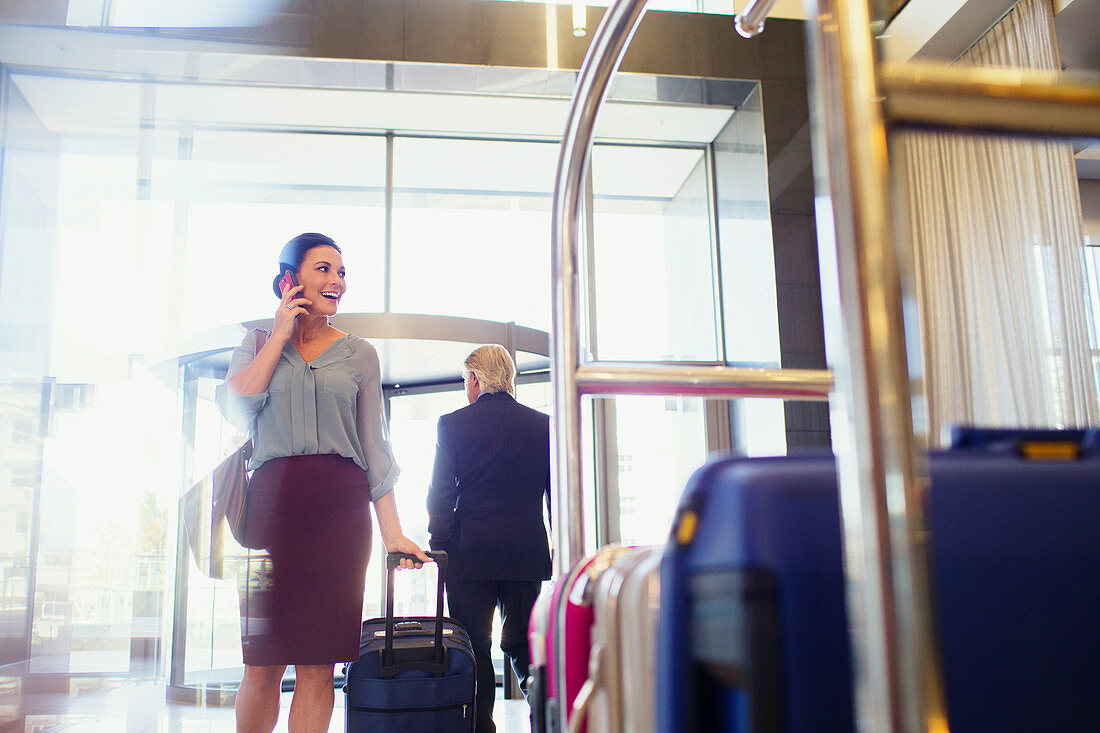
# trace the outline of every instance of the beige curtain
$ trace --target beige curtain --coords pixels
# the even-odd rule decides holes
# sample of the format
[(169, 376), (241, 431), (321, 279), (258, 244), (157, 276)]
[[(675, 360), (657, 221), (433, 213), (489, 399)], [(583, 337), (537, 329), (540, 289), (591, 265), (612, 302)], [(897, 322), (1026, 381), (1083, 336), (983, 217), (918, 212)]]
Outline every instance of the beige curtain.
[[(930, 442), (941, 442), (943, 426), (958, 423), (985, 425), (1047, 427), (1095, 424), (1100, 416), (1089, 348), (1090, 323), (1079, 194), (1071, 146), (1065, 142), (932, 133), (906, 133), (900, 147), (906, 178), (916, 285), (921, 316)], [(1052, 70), (1059, 68), (1050, 0), (1023, 0), (956, 62), (961, 64), (1010, 66)]]

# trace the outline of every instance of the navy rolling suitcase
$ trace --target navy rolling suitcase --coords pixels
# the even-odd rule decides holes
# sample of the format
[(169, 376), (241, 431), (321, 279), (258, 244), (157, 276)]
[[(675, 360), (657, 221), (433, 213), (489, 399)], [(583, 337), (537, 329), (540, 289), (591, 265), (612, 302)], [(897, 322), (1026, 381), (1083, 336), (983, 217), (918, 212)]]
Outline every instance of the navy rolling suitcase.
[(345, 719), (347, 733), (430, 733), (471, 732), (474, 726), (475, 667), (472, 646), (463, 625), (443, 616), (444, 585), (447, 560), (446, 552), (431, 552), (439, 568), (436, 616), (394, 618), (394, 571), (402, 555), (387, 555), (387, 586), (386, 617), (364, 621), (359, 659), (345, 667)]
[[(1100, 435), (1097, 431), (1025, 431), (956, 429), (951, 450), (933, 452), (929, 458), (930, 485), (926, 490), (926, 520), (931, 536), (935, 619), (941, 642), (947, 710), (952, 733), (980, 731), (1095, 730), (1100, 713), (1100, 633), (1095, 629), (1100, 611)], [(662, 565), (658, 658), (658, 729), (665, 733), (681, 731), (854, 731), (852, 676), (845, 604), (840, 515), (834, 458), (823, 455), (782, 458), (719, 460), (700, 469), (686, 487)]]

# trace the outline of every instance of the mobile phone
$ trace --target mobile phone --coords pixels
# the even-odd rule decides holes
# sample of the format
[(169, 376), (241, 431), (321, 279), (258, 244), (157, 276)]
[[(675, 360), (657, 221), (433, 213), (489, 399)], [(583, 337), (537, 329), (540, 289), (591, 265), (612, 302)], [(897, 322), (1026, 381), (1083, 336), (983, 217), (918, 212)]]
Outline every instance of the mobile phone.
[(293, 271), (291, 270), (286, 270), (279, 282), (279, 287), (282, 294), (285, 294), (288, 289), (298, 286), (298, 282)]

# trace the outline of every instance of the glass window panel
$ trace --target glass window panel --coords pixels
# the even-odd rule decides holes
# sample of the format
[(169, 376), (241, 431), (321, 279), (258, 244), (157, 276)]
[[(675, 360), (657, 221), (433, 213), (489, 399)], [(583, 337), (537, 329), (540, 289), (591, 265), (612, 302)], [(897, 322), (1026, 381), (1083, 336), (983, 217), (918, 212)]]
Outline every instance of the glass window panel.
[(549, 415), (553, 415), (553, 390), (550, 380), (540, 382), (516, 385), (516, 396), (518, 401), (527, 406), (545, 413)]
[(784, 400), (775, 399), (744, 399), (736, 401), (734, 410), (735, 422), (733, 432), (736, 437), (736, 452), (749, 456), (781, 456), (787, 453), (785, 429)]
[[(240, 132), (242, 146), (235, 161), (222, 133), (217, 141), (225, 146), (213, 151), (197, 136), (196, 145), (209, 159), (189, 162), (153, 160), (152, 198), (137, 198), (138, 162), (130, 155), (65, 152), (61, 159), (58, 253), (54, 274), (55, 289), (51, 373), (64, 380), (93, 382), (117, 370), (133, 354), (162, 354), (174, 351), (181, 340), (226, 324), (270, 316), (276, 306), (270, 283), (276, 272), (275, 258), (283, 243), (302, 231), (322, 231), (335, 238), (344, 251), (350, 286), (341, 308), (349, 312), (382, 310), (383, 210), (384, 140), (350, 136), (272, 136), (268, 146), (286, 166), (254, 164), (265, 134)], [(281, 183), (303, 175), (304, 159), (323, 153), (363, 172), (357, 176), (345, 175), (335, 190), (321, 185)], [(89, 329), (84, 326), (91, 285), (101, 283), (127, 315), (117, 328)], [(89, 190), (97, 190), (95, 199), (86, 197)], [(326, 138), (321, 147), (312, 138)]]
[(378, 191), (385, 183), (385, 139), (379, 136), (245, 131), (222, 131), (200, 130), (195, 132), (190, 160), (191, 165), (190, 176), (200, 195), (209, 189), (238, 188), (274, 189), (357, 188)]
[(763, 121), (759, 92), (755, 92), (738, 110), (714, 142), (719, 243), (722, 266), (722, 289), (727, 362), (735, 363), (758, 363), (778, 365), (780, 358), (776, 283)]
[[(1093, 325), (1100, 324), (1100, 243), (1083, 248), (1088, 282), (1088, 292), (1090, 309)], [(1094, 350), (1100, 349), (1100, 335), (1094, 327), (1089, 333), (1090, 347)]]
[(52, 182), (56, 220), (44, 221), (36, 238), (5, 237), (5, 267), (23, 260), (25, 246), (40, 249), (46, 278), (36, 295), (50, 324), (30, 346), (48, 362), (46, 369), (52, 380), (51, 396), (41, 406), (50, 430), (43, 445), (39, 538), (30, 665), (31, 672), (116, 673), (138, 670), (151, 663), (163, 620), (152, 609), (163, 608), (168, 576), (166, 565), (168, 513), (178, 490), (179, 428), (174, 378), (167, 384), (154, 376), (144, 355), (166, 352), (162, 289), (172, 277), (163, 243), (171, 240), (169, 222), (154, 200), (140, 199), (145, 158), (134, 155), (149, 141), (124, 135), (109, 142), (98, 141), (83, 151), (77, 139), (66, 140), (47, 173)]
[[(437, 420), (440, 416), (467, 405), (464, 391), (457, 388), (452, 391), (412, 395), (395, 396), (390, 399), (390, 435), (395, 458), (402, 472), (394, 490), (404, 533), (423, 547), (427, 547), (428, 539), (426, 502), (435, 453)], [(422, 615), (434, 612), (435, 573), (399, 573), (395, 580), (395, 606), (397, 614)], [(385, 552), (380, 535), (375, 538), (375, 548), (368, 571), (364, 609), (364, 618), (382, 615), (384, 611), (382, 594)]]
[(43, 387), (40, 383), (0, 385), (0, 451), (5, 457), (0, 470), (0, 586), (0, 666), (25, 660), (25, 625), (28, 619), (31, 570), (31, 530), (41, 462), (45, 427), (42, 413)]
[(394, 311), (453, 315), (515, 322), (547, 331), (550, 323), (549, 270), (549, 208), (557, 145), (537, 143), (397, 138), (394, 145), (394, 180), (392, 306)]
[[(51, 276), (56, 189), (57, 143), (13, 84), (6, 87), (4, 98), (3, 177), (0, 184), (4, 215), (0, 219), (0, 309), (4, 314), (0, 327), (0, 532), (0, 667), (27, 660), (26, 624), (34, 613), (34, 599), (30, 597), (32, 572), (49, 576), (49, 568), (35, 567), (37, 558), (32, 557), (36, 499), (41, 486), (42, 463), (48, 414), (43, 409), (44, 395), (49, 395), (47, 339), (42, 337), (51, 327)], [(56, 613), (55, 629), (66, 619), (64, 606), (47, 609)]]
[(467, 406), (464, 390), (458, 384), (454, 390), (426, 394), (396, 395), (390, 399), (390, 437), (401, 473), (395, 492), (405, 534), (417, 542), (426, 544), (428, 540), (426, 502), (435, 453), (437, 422), (440, 416)]
[[(1085, 246), (1083, 252), (1088, 284), (1088, 295), (1093, 326), (1089, 329), (1090, 348), (1094, 351), (1094, 361), (1100, 357), (1100, 143), (1094, 143), (1077, 154), (1076, 158), (1079, 176), (1078, 181), (1082, 214), (1082, 228)], [(1100, 371), (1096, 371), (1097, 384), (1100, 385)], [(1083, 177), (1087, 173), (1093, 177)]]
[[(164, 354), (171, 349), (168, 300), (172, 287), (172, 250), (164, 244), (172, 241), (172, 207), (161, 202), (137, 199), (138, 160), (130, 153), (87, 154), (73, 150), (74, 143), (60, 157), (58, 205), (57, 255), (53, 268), (52, 330), (50, 348), (50, 374), (61, 382), (88, 383), (126, 378), (131, 354)], [(92, 312), (115, 316), (96, 318), (96, 327), (90, 329), (89, 318)]]
[(176, 165), (185, 181), (187, 221), (185, 273), (180, 312), (182, 334), (186, 337), (236, 321), (271, 317), (277, 304), (271, 288), (278, 253), (284, 243), (303, 231), (318, 231), (333, 237), (341, 248), (348, 273), (348, 290), (340, 305), (343, 312), (375, 312), (383, 309), (385, 141), (382, 137), (258, 132), (200, 132), (195, 135), (192, 160)]
[(554, 177), (559, 150), (558, 144), (549, 143), (424, 138), (397, 138), (395, 142), (394, 187), (399, 190), (502, 194), (552, 194)]
[(171, 501), (178, 493), (178, 427), (175, 390), (136, 364), (131, 380), (98, 384), (78, 401), (65, 404), (66, 385), (55, 386), (58, 406), (50, 411), (50, 433), (46, 441), (42, 497), (42, 520), (38, 561), (40, 567), (36, 587), (36, 619), (32, 634), (31, 672), (129, 672), (135, 641), (158, 636), (161, 630), (159, 622), (148, 615), (147, 609), (162, 607), (171, 573), (166, 571), (167, 527)]
[[(519, 402), (533, 409), (538, 410), (549, 415), (553, 416), (553, 387), (549, 380), (525, 384), (521, 383), (516, 385), (516, 397)], [(550, 525), (550, 509), (546, 513), (546, 526), (548, 535), (551, 539), (551, 547), (553, 543), (553, 536)], [(593, 472), (589, 467), (584, 474), (589, 478)], [(552, 452), (550, 457), (551, 463), (556, 459)], [(553, 422), (550, 429), (553, 430)]]
[(229, 323), (272, 316), (278, 304), (270, 284), (277, 273), (276, 258), (285, 242), (304, 231), (319, 231), (332, 237), (340, 246), (347, 271), (347, 291), (340, 304), (340, 312), (378, 312), (383, 309), (384, 211), (382, 206), (333, 206), (317, 203), (291, 205), (283, 204), (195, 202), (190, 207), (184, 300), (188, 307), (180, 309), (183, 335), (189, 337)]
[[(594, 427), (594, 400), (588, 396), (581, 398), (580, 409), (580, 417), (582, 429), (581, 451), (583, 510), (585, 522), (585, 553), (590, 554), (598, 550), (600, 538), (597, 533), (598, 519), (596, 501), (594, 451), (595, 438)], [(517, 398), (522, 404), (553, 416), (553, 384), (549, 381), (541, 381), (536, 383), (517, 384), (516, 391)], [(548, 533), (553, 553), (554, 536), (550, 523), (550, 512), (546, 516)], [(550, 458), (552, 464), (557, 459), (552, 450)], [(550, 445), (553, 450), (553, 437)], [(555, 471), (552, 466), (552, 476)], [(557, 500), (552, 496), (551, 501)]]
[(618, 465), (608, 468), (617, 472), (620, 515), (620, 536), (623, 544), (660, 544), (666, 541), (679, 498), (689, 477), (706, 459), (706, 444), (704, 402), (700, 397), (648, 397), (617, 397), (615, 403)]
[(603, 360), (716, 360), (717, 354), (713, 292), (710, 210), (704, 149), (597, 146), (593, 151), (595, 307), (597, 323), (594, 352)]
[(1088, 294), (1092, 326), (1089, 330), (1089, 337), (1094, 379), (1098, 393), (1100, 393), (1100, 334), (1098, 330), (1100, 326), (1100, 241), (1091, 244), (1091, 237), (1086, 234), (1086, 241), (1090, 244), (1084, 248), (1084, 257), (1088, 283)]

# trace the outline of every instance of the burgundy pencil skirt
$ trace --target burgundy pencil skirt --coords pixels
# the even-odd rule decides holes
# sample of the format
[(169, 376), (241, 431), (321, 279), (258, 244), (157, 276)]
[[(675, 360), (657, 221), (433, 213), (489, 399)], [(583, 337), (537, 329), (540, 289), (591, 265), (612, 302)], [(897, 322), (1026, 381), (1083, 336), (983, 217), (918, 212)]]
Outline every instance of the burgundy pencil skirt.
[(262, 543), (267, 551), (252, 551), (245, 577), (239, 577), (244, 662), (248, 665), (320, 665), (355, 660), (359, 654), (365, 575), (371, 549), (370, 495), (365, 472), (351, 460), (334, 455), (306, 455), (268, 460), (253, 475), (249, 484), (248, 537)]

